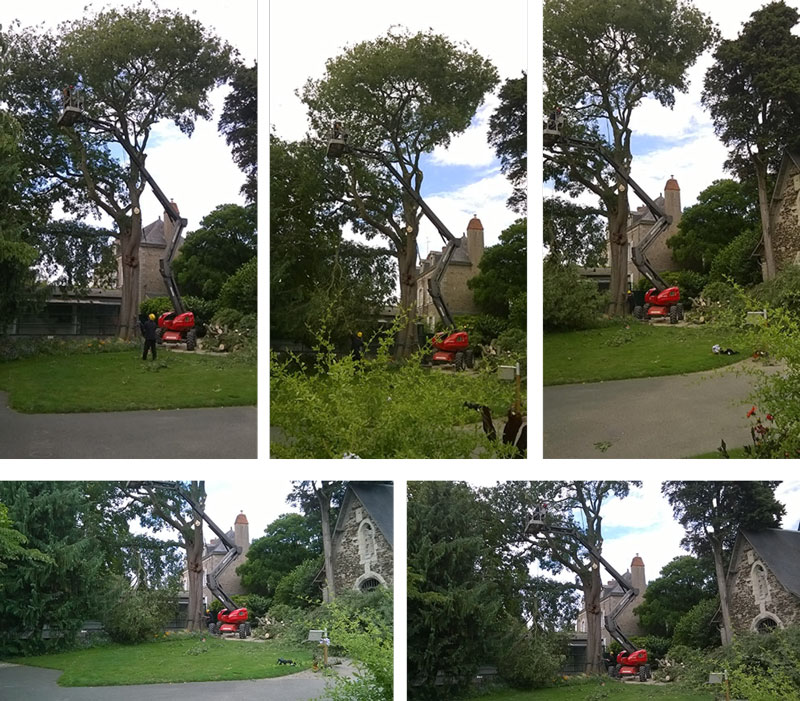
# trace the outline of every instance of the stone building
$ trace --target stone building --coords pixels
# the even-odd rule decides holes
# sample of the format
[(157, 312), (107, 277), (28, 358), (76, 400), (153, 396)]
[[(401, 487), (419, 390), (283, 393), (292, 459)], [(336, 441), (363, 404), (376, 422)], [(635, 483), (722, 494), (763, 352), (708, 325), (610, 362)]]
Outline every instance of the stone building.
[[(476, 214), (468, 223), (466, 233), (460, 240), (460, 244), (453, 252), (441, 282), (442, 293), (451, 315), (474, 314), (479, 311), (474, 302), (472, 292), (467, 286), (467, 281), (479, 273), (478, 266), (484, 251), (484, 228)], [(440, 251), (431, 251), (425, 260), (416, 269), (417, 278), (416, 288), (417, 312), (429, 329), (433, 329), (440, 318), (428, 291), (428, 281), (434, 274), (444, 252)]]
[[(644, 601), (644, 593), (647, 587), (644, 564), (642, 559), (637, 553), (631, 563), (630, 569), (623, 574), (623, 578), (638, 592), (616, 619), (621, 630), (628, 638), (646, 634), (633, 610)], [(605, 628), (605, 617), (612, 612), (617, 605), (624, 592), (617, 581), (611, 578), (602, 588), (600, 599), (600, 606), (602, 614), (601, 629), (603, 645), (607, 647), (614, 641)], [(581, 633), (587, 632), (587, 618), (585, 608), (579, 612), (576, 625), (576, 632)]]
[[(668, 228), (663, 231), (646, 250), (646, 256), (657, 273), (679, 269), (673, 258), (671, 250), (667, 245), (667, 240), (678, 232), (678, 225), (682, 214), (679, 185), (672, 176), (667, 182), (665, 186), (664, 194), (655, 199), (656, 204), (660, 206), (672, 220)], [(629, 251), (628, 270), (630, 281), (634, 286), (643, 275), (635, 266), (631, 257), (630, 249), (635, 246), (639, 246), (642, 240), (650, 230), (655, 222), (654, 216), (646, 206), (642, 205), (630, 214), (627, 232), (629, 244)]]
[[(139, 247), (139, 285), (138, 298), (140, 302), (146, 299), (161, 296), (168, 296), (168, 291), (160, 271), (160, 260), (167, 256), (168, 249), (174, 237), (175, 228), (165, 211), (162, 219), (158, 219), (143, 228), (141, 240)], [(118, 271), (117, 278), (121, 287), (122, 281), (122, 266), (121, 255), (117, 259)], [(176, 244), (176, 256), (183, 242), (182, 237)]]
[(754, 631), (767, 632), (772, 629), (800, 623), (800, 531), (773, 529), (766, 529), (761, 531), (742, 530), (738, 535), (733, 550), (726, 580), (732, 626), (735, 633)]
[[(368, 591), (380, 586), (392, 588), (393, 584), (393, 484), (389, 482), (365, 482), (348, 482), (332, 537), (334, 580), (337, 593), (349, 590)], [(327, 599), (327, 591), (322, 598)]]
[[(769, 207), (770, 228), (772, 233), (772, 241), (776, 270), (779, 271), (787, 266), (800, 264), (800, 153), (786, 152), (783, 155)], [(763, 257), (763, 240), (756, 251)], [(762, 260), (762, 271), (765, 272), (765, 264)]]
[[(244, 563), (250, 546), (249, 529), (249, 523), (245, 514), (241, 512), (236, 517), (233, 528), (228, 530), (226, 534), (236, 545), (242, 548), (241, 554), (226, 569), (219, 579), (220, 586), (229, 596), (233, 596), (246, 593), (236, 572), (236, 568)], [(219, 538), (213, 538), (204, 545), (203, 558), (203, 594), (208, 605), (216, 598), (205, 585), (205, 576), (212, 571), (226, 555), (227, 549)], [(188, 591), (188, 573), (185, 569), (182, 574), (182, 587), (184, 591)]]

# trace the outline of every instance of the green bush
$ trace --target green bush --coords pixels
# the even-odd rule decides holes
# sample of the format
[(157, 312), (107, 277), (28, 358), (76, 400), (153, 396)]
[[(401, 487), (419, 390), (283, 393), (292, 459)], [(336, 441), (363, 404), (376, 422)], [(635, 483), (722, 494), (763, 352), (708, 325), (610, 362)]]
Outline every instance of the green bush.
[(543, 329), (548, 330), (557, 330), (561, 331), (591, 328), (597, 325), (599, 317), (607, 300), (605, 295), (600, 292), (595, 283), (580, 276), (575, 266), (563, 264), (549, 256), (543, 263)]
[(253, 257), (239, 268), (223, 285), (219, 295), (218, 302), (220, 308), (226, 307), (236, 309), (246, 314), (257, 314), (257, 296), (258, 280), (257, 257)]
[(30, 337), (0, 337), (0, 362), (39, 356), (61, 356), (88, 353), (111, 352), (122, 352), (140, 348), (139, 341), (125, 341), (115, 338), (66, 337), (62, 338)]
[(133, 589), (125, 578), (119, 578), (112, 586), (108, 594), (108, 602), (103, 611), (103, 626), (112, 641), (125, 644), (133, 644), (149, 640), (162, 631), (167, 622), (175, 617), (177, 610), (177, 599), (173, 591), (161, 590)]
[[(206, 325), (210, 322), (217, 310), (218, 302), (203, 299), (198, 297), (188, 295), (182, 298), (185, 308), (195, 314), (195, 324), (198, 329), (198, 335), (203, 337)], [(146, 316), (152, 313), (158, 318), (162, 314), (173, 310), (172, 302), (166, 295), (143, 300), (139, 306), (139, 316)]]
[(671, 286), (677, 286), (680, 292), (681, 302), (689, 309), (692, 305), (692, 299), (696, 299), (700, 294), (707, 282), (708, 278), (704, 275), (695, 271), (687, 270), (679, 271), (666, 271), (661, 274), (662, 278)]
[(683, 645), (693, 648), (706, 649), (720, 645), (720, 634), (716, 627), (710, 622), (719, 607), (719, 599), (716, 597), (699, 602), (677, 622), (673, 635), (673, 645)]
[(524, 624), (520, 623), (511, 626), (503, 645), (503, 653), (499, 656), (498, 671), (505, 681), (517, 688), (528, 689), (549, 685), (564, 664), (568, 645), (568, 635), (554, 633), (527, 628)]
[(523, 292), (512, 299), (511, 302), (509, 316), (509, 322), (512, 327), (525, 330), (527, 329), (528, 312), (527, 305), (527, 294)]
[(205, 347), (211, 350), (222, 350), (227, 352), (244, 351), (255, 353), (257, 334), (257, 319), (255, 315), (246, 313), (236, 309), (228, 308), (220, 308), (206, 328)]
[(754, 298), (772, 307), (780, 307), (795, 314), (800, 313), (800, 266), (792, 265), (778, 272), (775, 277), (758, 285), (754, 290)]
[(168, 296), (160, 296), (143, 300), (139, 306), (139, 313), (140, 317), (152, 314), (157, 318), (164, 313), (172, 310), (173, 306)]
[(757, 259), (753, 254), (761, 235), (759, 229), (754, 229), (745, 231), (738, 235), (714, 257), (709, 272), (709, 281), (716, 282), (730, 279), (743, 286), (747, 286), (759, 283), (762, 279), (761, 269)]
[(322, 559), (315, 558), (306, 561), (297, 566), (279, 581), (276, 587), (273, 602), (277, 604), (283, 604), (300, 608), (305, 608), (319, 603), (319, 588), (315, 583), (316, 577), (323, 565)]
[[(453, 318), (457, 328), (463, 328), (469, 332), (471, 345), (480, 344), (488, 344), (505, 330), (509, 328), (509, 321), (503, 318), (486, 314), (479, 315), (460, 315)], [(443, 322), (438, 322), (436, 328), (440, 330), (444, 328)]]

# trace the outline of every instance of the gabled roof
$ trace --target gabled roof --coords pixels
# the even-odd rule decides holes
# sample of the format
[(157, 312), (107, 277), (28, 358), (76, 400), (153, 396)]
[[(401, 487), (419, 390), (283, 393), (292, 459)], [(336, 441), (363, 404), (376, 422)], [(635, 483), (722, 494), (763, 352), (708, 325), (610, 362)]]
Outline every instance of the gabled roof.
[(164, 225), (163, 220), (159, 219), (144, 227), (143, 226), (142, 233), (141, 244), (166, 247), (166, 241), (164, 233)]
[(348, 485), (339, 513), (334, 533), (339, 534), (343, 528), (345, 516), (350, 507), (350, 503), (353, 497), (357, 498), (386, 539), (389, 545), (393, 547), (393, 482), (360, 481), (356, 482), (350, 481)]
[[(766, 529), (759, 531), (741, 530), (734, 549), (734, 555), (738, 556), (740, 542), (742, 538), (746, 539), (785, 589), (800, 598), (800, 531), (777, 529)], [(732, 558), (731, 565), (736, 561)]]

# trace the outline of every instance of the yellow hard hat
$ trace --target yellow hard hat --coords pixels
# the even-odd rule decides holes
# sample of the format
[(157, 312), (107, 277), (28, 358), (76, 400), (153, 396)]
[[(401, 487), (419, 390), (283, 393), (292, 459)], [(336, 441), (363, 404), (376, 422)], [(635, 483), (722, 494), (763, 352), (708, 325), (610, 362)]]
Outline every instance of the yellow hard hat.
[(149, 314), (149, 319), (151, 320), (155, 320), (156, 316), (152, 313)]
[(363, 335), (361, 331), (359, 331), (358, 330), (357, 335), (359, 338)]

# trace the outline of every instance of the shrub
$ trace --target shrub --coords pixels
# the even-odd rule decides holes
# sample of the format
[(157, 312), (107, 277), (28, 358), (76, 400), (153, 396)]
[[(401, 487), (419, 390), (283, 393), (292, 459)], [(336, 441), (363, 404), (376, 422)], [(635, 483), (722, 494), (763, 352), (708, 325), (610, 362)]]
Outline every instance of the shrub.
[(800, 266), (792, 265), (778, 272), (775, 277), (762, 283), (754, 289), (755, 299), (763, 302), (772, 307), (781, 307), (796, 314), (800, 307)]
[(230, 308), (221, 308), (207, 326), (205, 346), (209, 349), (229, 352), (246, 351), (251, 354), (255, 352), (257, 333), (257, 320), (255, 314), (246, 314), (239, 310)]
[(226, 307), (236, 309), (246, 314), (257, 314), (257, 294), (258, 282), (257, 257), (253, 257), (239, 268), (223, 285), (218, 298), (219, 307)]
[(122, 352), (140, 348), (138, 341), (126, 341), (116, 338), (94, 338), (80, 337), (58, 338), (34, 337), (0, 337), (0, 362), (15, 360), (43, 355), (48, 356), (63, 356), (77, 354), (105, 352)]
[(558, 673), (565, 661), (568, 643), (568, 636), (561, 634), (529, 629), (523, 624), (511, 626), (503, 646), (503, 654), (499, 655), (498, 672), (508, 683), (515, 687), (527, 689), (548, 685)]
[(756, 258), (752, 255), (761, 235), (759, 229), (745, 230), (738, 235), (714, 257), (709, 272), (709, 281), (716, 282), (730, 279), (743, 286), (747, 286), (759, 283), (762, 279), (761, 269)]
[(680, 271), (667, 271), (661, 274), (662, 278), (671, 286), (677, 286), (680, 292), (681, 302), (687, 307), (691, 307), (693, 298), (697, 298), (700, 294), (707, 282), (707, 276), (695, 271), (687, 270)]
[[(457, 327), (466, 329), (470, 334), (470, 341), (472, 345), (479, 344), (487, 344), (497, 337), (503, 332), (509, 328), (509, 321), (503, 318), (486, 314), (479, 315), (460, 315), (455, 317), (454, 321)], [(437, 328), (444, 328), (443, 322), (437, 323)]]
[(314, 558), (300, 564), (281, 579), (276, 587), (273, 601), (277, 604), (284, 604), (295, 607), (304, 608), (319, 602), (319, 588), (314, 582), (323, 564), (322, 559)]
[(143, 642), (160, 633), (168, 621), (175, 617), (177, 610), (177, 600), (173, 592), (165, 590), (132, 589), (125, 578), (120, 578), (111, 586), (108, 596), (108, 603), (103, 609), (104, 616), (103, 625), (111, 641), (127, 644)]
[(509, 316), (509, 322), (512, 327), (525, 330), (527, 327), (528, 312), (527, 307), (527, 294), (524, 292), (515, 297), (511, 300)]
[(584, 279), (579, 275), (575, 266), (563, 264), (549, 256), (543, 263), (543, 326), (545, 330), (573, 330), (590, 328), (596, 325), (606, 300), (606, 296), (600, 292), (594, 282)]
[(701, 649), (711, 648), (720, 644), (720, 636), (716, 626), (711, 625), (711, 620), (716, 612), (719, 605), (719, 598), (715, 597), (700, 602), (690, 609), (676, 624), (672, 639), (674, 645), (683, 645), (694, 648)]

